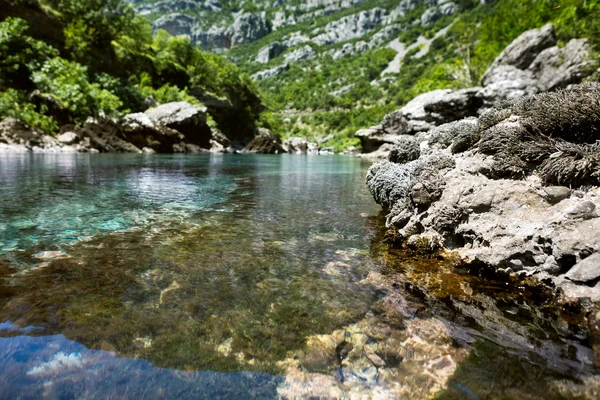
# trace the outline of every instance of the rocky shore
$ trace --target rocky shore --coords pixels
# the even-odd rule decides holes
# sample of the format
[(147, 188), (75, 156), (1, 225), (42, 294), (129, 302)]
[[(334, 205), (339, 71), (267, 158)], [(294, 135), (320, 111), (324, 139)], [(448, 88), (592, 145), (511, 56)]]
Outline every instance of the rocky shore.
[(208, 122), (206, 108), (195, 106), (186, 102), (173, 102), (149, 109), (144, 113), (127, 114), (121, 121), (89, 119), (84, 126), (65, 125), (61, 128), (61, 132), (55, 136), (49, 135), (38, 129), (32, 128), (13, 118), (8, 118), (0, 122), (0, 153), (136, 153), (140, 154), (169, 153), (185, 153), (192, 154), (211, 153), (318, 154), (322, 153), (318, 145), (301, 138), (290, 138), (282, 142), (278, 135), (268, 129), (260, 128), (254, 130), (252, 137), (230, 137)]
[(385, 117), (381, 125), (356, 133), (373, 157), (387, 157), (387, 161), (375, 163), (367, 174), (366, 182), (374, 198), (387, 212), (386, 225), (391, 231), (391, 241), (396, 247), (422, 252), (450, 251), (462, 258), (464, 264), (522, 278), (531, 276), (555, 289), (558, 297), (564, 301), (588, 299), (595, 303), (600, 300), (600, 153), (597, 142), (600, 137), (600, 84), (592, 82), (576, 84), (598, 67), (588, 56), (584, 39), (573, 40), (561, 48), (557, 47), (552, 25), (537, 30), (526, 32), (509, 45), (484, 75), (483, 87), (456, 91), (437, 91), (421, 95), (403, 108)]

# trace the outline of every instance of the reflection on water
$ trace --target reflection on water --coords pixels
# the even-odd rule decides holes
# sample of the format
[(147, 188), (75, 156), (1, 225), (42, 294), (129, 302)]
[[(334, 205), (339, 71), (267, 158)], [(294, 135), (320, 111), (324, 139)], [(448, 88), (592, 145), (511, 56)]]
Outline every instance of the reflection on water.
[(594, 357), (580, 308), (559, 313), (544, 292), (524, 291), (506, 281), (484, 279), (454, 268), (452, 257), (417, 260), (383, 246), (382, 220), (362, 181), (367, 166), (357, 159), (340, 157), (262, 156), (21, 155), (0, 157), (0, 183), (4, 189), (0, 201), (0, 333), (0, 393), (22, 393), (25, 398), (54, 397), (179, 398), (281, 398), (397, 397), (498, 398), (510, 388), (513, 397), (589, 394), (595, 378)]
[[(134, 398), (155, 399), (166, 398), (189, 399), (213, 399), (236, 398), (261, 399), (276, 398), (276, 389), (282, 378), (262, 373), (238, 372), (234, 373), (200, 372), (185, 372), (154, 367), (145, 360), (119, 358), (113, 353), (89, 350), (80, 344), (67, 339), (62, 335), (39, 337), (19, 336), (8, 339), (0, 339), (0, 390), (0, 398), (38, 399), (43, 398)], [(5, 331), (10, 329), (5, 325)]]

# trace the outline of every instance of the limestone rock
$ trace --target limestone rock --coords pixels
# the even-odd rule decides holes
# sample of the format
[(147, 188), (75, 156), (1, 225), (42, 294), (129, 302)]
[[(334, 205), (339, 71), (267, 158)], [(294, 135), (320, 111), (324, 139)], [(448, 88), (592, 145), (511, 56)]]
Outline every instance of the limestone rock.
[(211, 137), (211, 130), (206, 124), (206, 107), (195, 106), (186, 102), (174, 102), (161, 105), (157, 107), (147, 110), (145, 114), (154, 124), (158, 123), (183, 134), (186, 141), (203, 147), (208, 148)]
[(184, 35), (191, 37), (192, 32), (198, 25), (197, 19), (189, 15), (178, 13), (171, 13), (162, 16), (155, 21), (154, 21), (152, 25), (155, 31), (164, 30), (173, 36)]
[(231, 38), (231, 45), (251, 43), (265, 36), (271, 32), (271, 26), (267, 19), (265, 11), (260, 13), (242, 13), (236, 17), (232, 25), (228, 28), (226, 32)]
[(386, 15), (386, 10), (382, 8), (377, 7), (370, 10), (366, 10), (331, 22), (324, 27), (322, 31), (312, 32), (316, 35), (311, 40), (320, 46), (338, 43), (361, 37), (371, 30), (375, 29), (384, 19)]
[(519, 69), (525, 69), (530, 66), (541, 51), (555, 45), (556, 43), (555, 29), (552, 24), (548, 24), (539, 29), (533, 29), (525, 32), (518, 37), (509, 45), (502, 52), (494, 61), (492, 65), (484, 75), (482, 81), (485, 87), (488, 83), (489, 77), (494, 68), (500, 65), (506, 65), (513, 66)]
[(554, 204), (558, 203), (563, 200), (568, 198), (571, 196), (572, 190), (566, 187), (562, 186), (550, 186), (543, 189), (544, 193), (544, 197), (550, 204)]
[(292, 63), (313, 58), (315, 56), (315, 52), (309, 44), (304, 46), (284, 55), (284, 57), (287, 63)]
[(256, 134), (253, 140), (243, 149), (243, 153), (277, 154), (285, 153), (285, 150), (283, 149), (281, 140), (278, 135), (271, 131), (263, 128), (256, 129)]
[(537, 86), (540, 91), (548, 91), (560, 88), (565, 88), (570, 84), (580, 82), (584, 76), (585, 70), (596, 63), (592, 59), (592, 52), (588, 39), (572, 39), (562, 48), (556, 46), (548, 48), (539, 53), (528, 69), (537, 81)]
[(318, 154), (319, 148), (318, 144), (310, 142), (306, 139), (297, 137), (292, 137), (287, 139), (283, 142), (282, 147), (287, 153), (294, 154)]
[(260, 81), (274, 77), (280, 74), (289, 70), (289, 64), (285, 63), (285, 64), (280, 65), (273, 68), (261, 71), (253, 75), (252, 76), (251, 78), (256, 81)]
[(286, 48), (280, 42), (276, 41), (261, 48), (259, 51), (255, 61), (261, 63), (265, 64), (274, 58), (280, 55)]
[(596, 253), (587, 257), (579, 262), (572, 268), (569, 271), (565, 276), (569, 279), (573, 281), (580, 282), (588, 282), (593, 281), (600, 278), (600, 253)]

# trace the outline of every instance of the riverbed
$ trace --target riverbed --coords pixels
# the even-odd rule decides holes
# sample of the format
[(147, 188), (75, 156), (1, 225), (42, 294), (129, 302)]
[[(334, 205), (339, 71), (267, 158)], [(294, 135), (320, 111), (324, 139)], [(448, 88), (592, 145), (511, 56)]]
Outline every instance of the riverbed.
[(583, 308), (558, 309), (543, 289), (530, 289), (507, 280), (463, 270), (450, 254), (421, 258), (388, 248), (384, 241), (384, 217), (363, 183), (369, 162), (344, 156), (196, 155), (23, 155), (0, 155), (0, 398), (318, 398), (522, 398), (592, 396), (600, 385)]

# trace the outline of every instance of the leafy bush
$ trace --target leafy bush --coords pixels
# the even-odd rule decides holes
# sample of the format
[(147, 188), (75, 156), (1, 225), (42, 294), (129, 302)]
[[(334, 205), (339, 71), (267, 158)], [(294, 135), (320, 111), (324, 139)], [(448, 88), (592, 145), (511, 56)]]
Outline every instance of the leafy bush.
[(31, 126), (39, 128), (48, 133), (54, 132), (58, 130), (58, 124), (53, 118), (37, 111), (37, 107), (33, 104), (28, 102), (25, 94), (13, 89), (8, 89), (5, 91), (0, 93), (0, 118), (6, 118), (10, 117), (18, 119)]
[(75, 116), (84, 120), (89, 116), (104, 115), (108, 116), (115, 115), (116, 111), (123, 105), (120, 99), (108, 90), (102, 88), (100, 84), (88, 82), (87, 68), (75, 62), (68, 61), (59, 57), (55, 57), (45, 62), (40, 69), (32, 73), (32, 80), (41, 91), (53, 95), (67, 109)]

